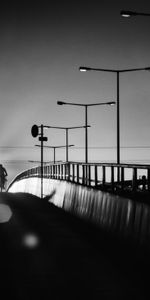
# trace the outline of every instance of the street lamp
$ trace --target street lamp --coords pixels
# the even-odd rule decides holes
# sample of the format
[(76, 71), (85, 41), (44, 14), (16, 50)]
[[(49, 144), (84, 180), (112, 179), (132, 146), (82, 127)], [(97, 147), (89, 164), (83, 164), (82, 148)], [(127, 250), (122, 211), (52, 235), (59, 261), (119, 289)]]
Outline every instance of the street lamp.
[(117, 77), (117, 163), (120, 164), (120, 107), (120, 103), (119, 86), (119, 77), (120, 73), (130, 72), (135, 71), (146, 70), (150, 70), (150, 67), (129, 69), (123, 69), (119, 70), (115, 69), (109, 69), (97, 68), (85, 67), (81, 66), (83, 67), (79, 67), (79, 70), (82, 72), (91, 71), (95, 71), (102, 72), (100, 71), (107, 72), (116, 73)]
[[(65, 127), (51, 126), (46, 126), (47, 128), (51, 128), (65, 130), (66, 136), (66, 162), (68, 162), (68, 146), (69, 148), (68, 141), (68, 131), (72, 129), (85, 128), (85, 126), (79, 126), (69, 127)], [(87, 127), (92, 127), (89, 125), (87, 125)]]
[(88, 161), (88, 129), (86, 128), (90, 127), (86, 124), (88, 124), (88, 107), (92, 106), (101, 105), (113, 105), (116, 103), (113, 101), (109, 102), (93, 103), (89, 104), (73, 103), (61, 101), (57, 101), (57, 104), (60, 105), (67, 105), (80, 106), (85, 108), (85, 127), (84, 125), (85, 129), (85, 162), (87, 165)]
[(144, 13), (133, 11), (125, 10), (121, 10), (120, 13), (122, 17), (126, 17), (126, 18), (134, 16), (150, 16), (150, 13)]
[[(67, 146), (62, 145), (64, 146), (45, 146), (47, 145), (43, 146), (46, 148), (50, 148), (54, 150), (53, 153), (53, 162), (55, 165), (56, 161), (56, 149), (59, 148), (63, 148)], [(71, 147), (75, 145), (73, 145), (68, 145), (68, 147)], [(40, 147), (40, 145), (36, 145), (34, 146)]]

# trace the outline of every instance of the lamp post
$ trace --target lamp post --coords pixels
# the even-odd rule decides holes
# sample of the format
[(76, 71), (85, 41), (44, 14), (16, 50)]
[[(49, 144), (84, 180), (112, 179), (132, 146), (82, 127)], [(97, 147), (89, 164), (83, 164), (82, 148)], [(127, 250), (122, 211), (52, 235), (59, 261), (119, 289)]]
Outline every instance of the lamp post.
[[(43, 146), (46, 148), (50, 148), (54, 150), (53, 153), (54, 157), (53, 155), (53, 162), (55, 165), (56, 161), (56, 149), (59, 148), (63, 148), (67, 146), (62, 145), (64, 146), (45, 146), (47, 145)], [(71, 147), (75, 145), (73, 145), (68, 145), (68, 147)], [(40, 145), (36, 145), (34, 146), (40, 147)]]
[(147, 16), (145, 17), (150, 16), (150, 13), (145, 13), (133, 11), (125, 10), (121, 10), (120, 13), (122, 17), (126, 17), (127, 18), (135, 16)]
[(61, 101), (57, 101), (57, 104), (60, 105), (70, 105), (84, 107), (85, 109), (85, 127), (84, 125), (85, 129), (85, 162), (87, 165), (88, 161), (88, 127), (90, 127), (86, 124), (88, 124), (88, 107), (100, 105), (113, 105), (116, 103), (113, 101), (109, 102), (93, 103), (89, 104), (73, 103)]
[[(68, 146), (69, 148), (68, 141), (68, 131), (73, 129), (84, 128), (86, 127), (84, 126), (79, 126), (69, 127), (65, 127), (51, 126), (46, 126), (47, 128), (51, 128), (65, 130), (66, 136), (66, 162), (68, 162)], [(88, 124), (87, 127), (90, 127)]]
[(83, 72), (90, 71), (107, 72), (116, 73), (117, 79), (117, 164), (120, 164), (120, 94), (120, 88), (119, 84), (120, 78), (120, 73), (123, 73), (137, 71), (146, 70), (150, 70), (150, 67), (141, 68), (123, 69), (119, 70), (115, 69), (109, 69), (97, 68), (85, 67), (81, 66), (83, 67), (79, 67), (79, 70)]

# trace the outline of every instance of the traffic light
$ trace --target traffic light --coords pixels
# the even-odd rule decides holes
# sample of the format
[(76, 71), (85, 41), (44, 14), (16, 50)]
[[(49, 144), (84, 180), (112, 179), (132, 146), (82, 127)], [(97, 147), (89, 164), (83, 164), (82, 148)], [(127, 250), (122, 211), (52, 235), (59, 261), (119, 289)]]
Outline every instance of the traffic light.
[(39, 133), (39, 129), (37, 125), (33, 125), (31, 129), (31, 133), (33, 137), (37, 137)]

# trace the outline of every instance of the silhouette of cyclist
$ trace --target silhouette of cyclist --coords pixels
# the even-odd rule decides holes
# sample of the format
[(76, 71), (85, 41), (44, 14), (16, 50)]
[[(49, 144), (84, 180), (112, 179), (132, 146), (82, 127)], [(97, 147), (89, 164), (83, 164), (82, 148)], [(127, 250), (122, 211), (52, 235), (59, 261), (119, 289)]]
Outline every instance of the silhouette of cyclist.
[(0, 183), (1, 193), (4, 188), (5, 190), (5, 184), (7, 180), (6, 178), (8, 174), (7, 173), (6, 169), (4, 168), (2, 164), (0, 164)]

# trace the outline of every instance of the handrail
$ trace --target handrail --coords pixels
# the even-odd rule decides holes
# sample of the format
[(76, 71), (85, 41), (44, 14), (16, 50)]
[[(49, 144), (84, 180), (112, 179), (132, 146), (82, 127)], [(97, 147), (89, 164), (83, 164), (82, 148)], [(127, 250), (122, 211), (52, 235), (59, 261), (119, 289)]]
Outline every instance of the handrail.
[(72, 164), (87, 165), (92, 165), (103, 166), (107, 166), (122, 167), (128, 168), (132, 168), (136, 167), (134, 168), (145, 169), (150, 169), (150, 164), (144, 164), (146, 165), (138, 164), (133, 164), (123, 163), (119, 164), (115, 163), (105, 163), (107, 162), (101, 163), (95, 163), (97, 162), (92, 163), (92, 162), (87, 164), (82, 162), (76, 162), (70, 161), (68, 162)]
[[(150, 191), (150, 165), (130, 164), (104, 163), (90, 163), (86, 164), (82, 162), (59, 162), (61, 163), (50, 164), (43, 167), (43, 177), (53, 179), (65, 180), (91, 187), (95, 188), (104, 189), (111, 191), (142, 191), (140, 190)], [(41, 167), (39, 166), (26, 170), (18, 175), (16, 177), (11, 183), (8, 188), (8, 190), (13, 183), (24, 178), (37, 177), (41, 177)]]

